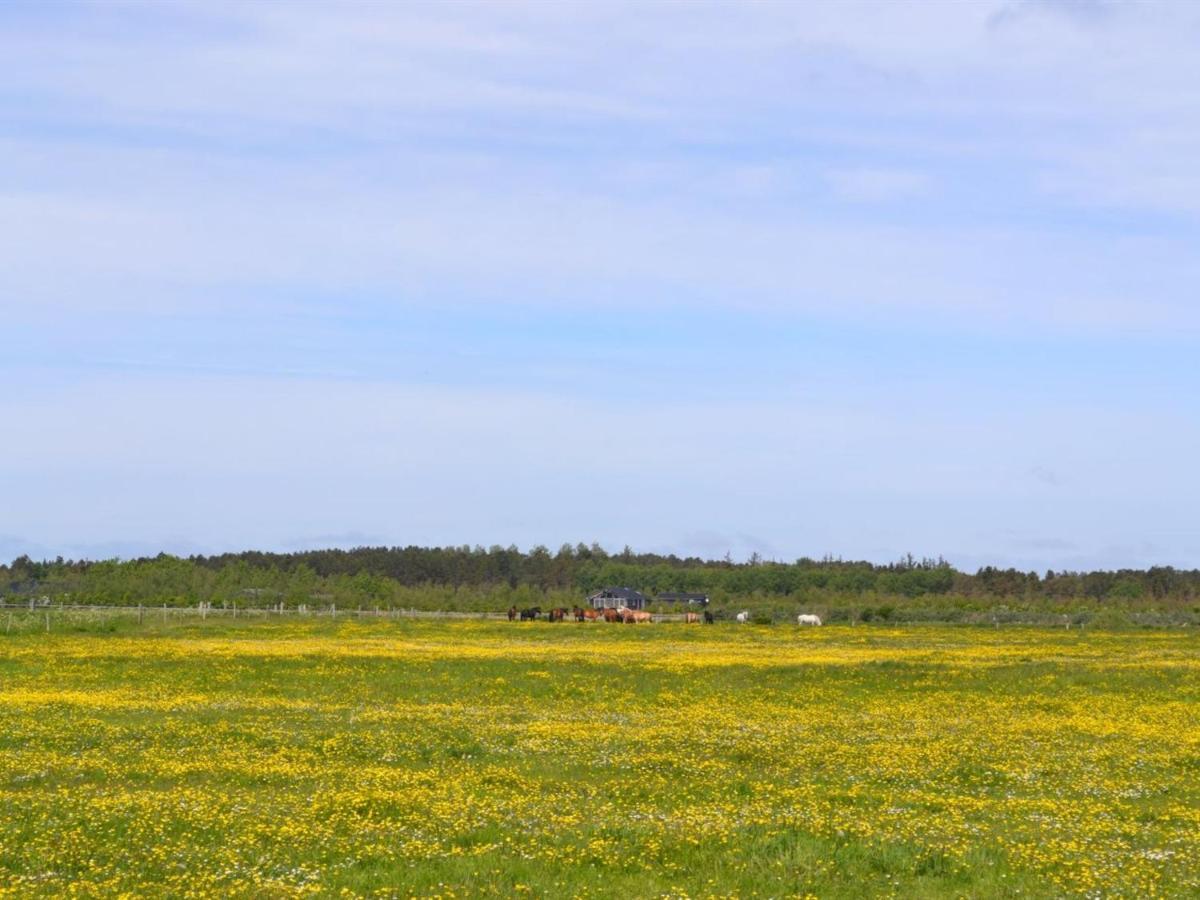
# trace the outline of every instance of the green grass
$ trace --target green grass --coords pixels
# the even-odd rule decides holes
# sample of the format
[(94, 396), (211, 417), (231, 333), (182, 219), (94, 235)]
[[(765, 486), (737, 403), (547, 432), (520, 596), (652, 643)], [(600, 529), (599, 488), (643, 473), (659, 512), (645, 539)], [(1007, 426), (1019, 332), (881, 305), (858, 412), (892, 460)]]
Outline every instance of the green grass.
[(0, 638), (0, 887), (19, 895), (290, 896), (732, 896), (908, 897), (1195, 896), (1200, 892), (1200, 635), (1189, 630), (1101, 632), (961, 627), (628, 626), (493, 622), (165, 619), (89, 615), (51, 623), (31, 612)]

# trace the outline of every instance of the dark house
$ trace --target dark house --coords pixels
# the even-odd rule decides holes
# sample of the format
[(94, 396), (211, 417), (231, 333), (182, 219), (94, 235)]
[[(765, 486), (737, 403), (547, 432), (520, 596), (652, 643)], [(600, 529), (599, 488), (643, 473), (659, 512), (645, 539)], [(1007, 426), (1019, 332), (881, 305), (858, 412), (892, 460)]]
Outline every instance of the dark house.
[(624, 607), (633, 610), (643, 610), (648, 602), (646, 597), (641, 592), (625, 587), (609, 587), (595, 592), (587, 598), (590, 605), (594, 608), (598, 609)]
[(698, 593), (676, 592), (665, 592), (657, 595), (656, 600), (660, 602), (669, 603), (684, 603), (696, 605), (707, 605), (709, 602), (709, 595)]

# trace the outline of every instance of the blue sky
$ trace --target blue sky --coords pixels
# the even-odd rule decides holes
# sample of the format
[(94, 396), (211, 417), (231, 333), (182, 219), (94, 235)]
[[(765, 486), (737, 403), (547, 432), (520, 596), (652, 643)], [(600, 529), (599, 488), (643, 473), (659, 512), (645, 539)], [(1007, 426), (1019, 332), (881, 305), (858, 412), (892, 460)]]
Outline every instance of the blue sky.
[(742, 557), (943, 555), (964, 568), (993, 563), (1033, 569), (1200, 563), (1200, 362), (1200, 56), (1200, 6), (1183, 2), (980, 2), (976, 3), (640, 4), (7, 3), (0, 7), (0, 423), (0, 554), (99, 556), (378, 543), (551, 545), (579, 542)]

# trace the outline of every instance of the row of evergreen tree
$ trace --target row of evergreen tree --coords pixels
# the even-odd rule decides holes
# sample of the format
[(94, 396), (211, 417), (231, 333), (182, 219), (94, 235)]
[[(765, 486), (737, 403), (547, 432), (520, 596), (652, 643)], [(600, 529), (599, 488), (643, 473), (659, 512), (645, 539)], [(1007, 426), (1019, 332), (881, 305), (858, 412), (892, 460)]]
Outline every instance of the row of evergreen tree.
[(1200, 597), (1200, 571), (1158, 567), (1142, 570), (1037, 573), (987, 567), (970, 574), (958, 571), (943, 559), (907, 557), (890, 565), (826, 558), (779, 562), (755, 556), (740, 562), (635, 552), (628, 548), (613, 554), (596, 545), (577, 544), (553, 552), (540, 546), (524, 552), (515, 547), (369, 547), (278, 553), (255, 551), (183, 558), (167, 555), (131, 560), (33, 560), (24, 555), (0, 567), (0, 595), (72, 597), (91, 602), (138, 602), (172, 598), (182, 602), (344, 602), (375, 603), (396, 601), (406, 589), (435, 588), (444, 592), (479, 592), (583, 594), (604, 586), (629, 586), (653, 595), (666, 591), (704, 592), (716, 597), (809, 595), (918, 597), (928, 595), (975, 597), (1195, 600)]

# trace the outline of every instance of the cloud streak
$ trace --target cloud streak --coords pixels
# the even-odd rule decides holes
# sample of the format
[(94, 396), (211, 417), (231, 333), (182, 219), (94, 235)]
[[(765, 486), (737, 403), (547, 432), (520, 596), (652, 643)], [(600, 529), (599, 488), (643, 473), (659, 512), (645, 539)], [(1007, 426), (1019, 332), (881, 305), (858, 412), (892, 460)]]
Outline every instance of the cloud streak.
[[(1196, 326), (1190, 291), (1197, 191), (1195, 116), (1197, 65), (1176, 34), (1198, 25), (1184, 8), (1154, 6), (1077, 23), (1038, 5), (998, 6), (1004, 25), (990, 27), (985, 5), (927, 11), (887, 4), (755, 8), (732, 15), (663, 7), (637, 11), (596, 6), (568, 19), (523, 5), (302, 8), (137, 5), (108, 15), (83, 6), (67, 13), (73, 27), (50, 32), (37, 16), (9, 16), (0, 33), (17, 79), (9, 100), (2, 210), (3, 266), (14, 293), (56, 306), (203, 304), (317, 287), (389, 293), (397, 304), (515, 292), (531, 303), (699, 302), (845, 315), (934, 310), (991, 326), (1006, 318), (1042, 326), (1123, 328), (1132, 320)], [(1080, 216), (1097, 206), (1128, 217), (1120, 235)], [(1187, 226), (1163, 233), (1161, 214), (1188, 214)], [(861, 28), (867, 17), (895, 18), (895, 29)], [(1130, 278), (1153, 259), (1157, 283)], [(891, 205), (883, 219), (862, 203)]]

